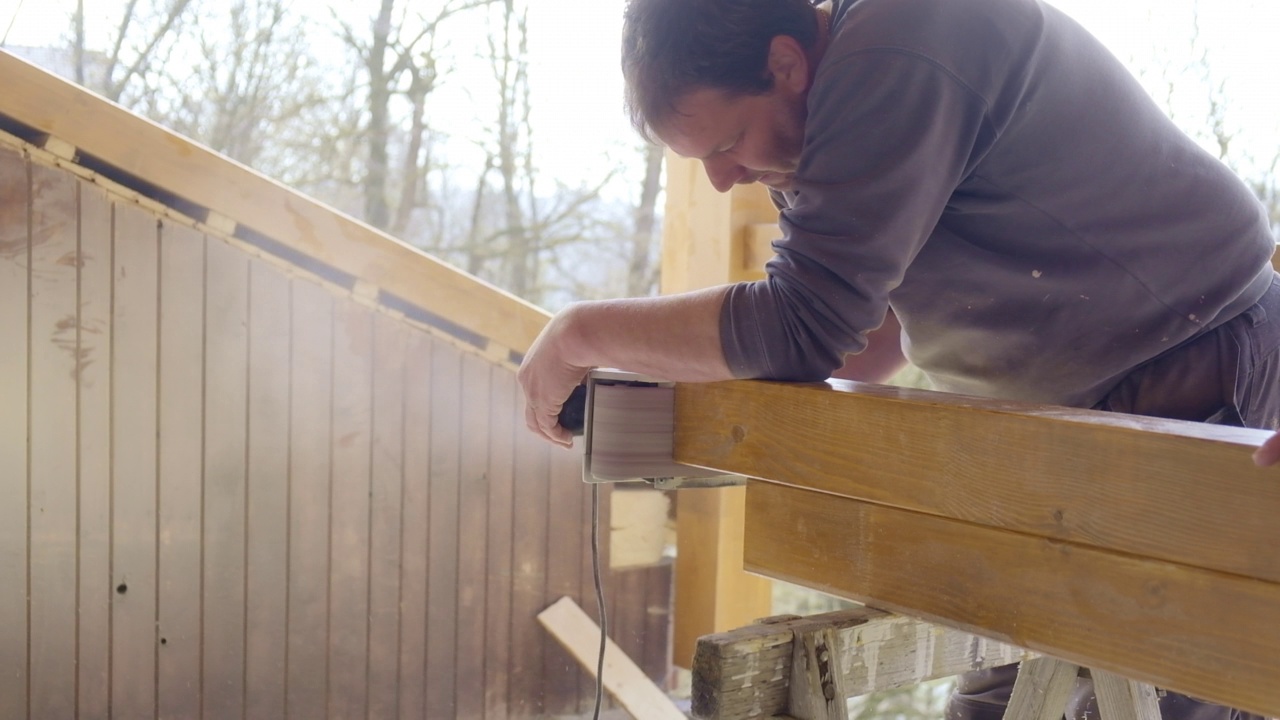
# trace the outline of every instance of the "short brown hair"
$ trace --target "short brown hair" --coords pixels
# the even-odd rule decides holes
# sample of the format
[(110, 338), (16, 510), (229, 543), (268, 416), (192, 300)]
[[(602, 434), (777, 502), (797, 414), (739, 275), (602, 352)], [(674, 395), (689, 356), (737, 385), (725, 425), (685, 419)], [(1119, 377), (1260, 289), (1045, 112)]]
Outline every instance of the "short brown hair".
[(647, 139), (653, 140), (654, 125), (661, 123), (675, 110), (675, 104), (689, 91), (700, 88), (718, 89), (741, 95), (761, 94), (771, 89), (773, 80), (766, 71), (771, 40), (781, 34), (795, 38), (805, 49), (812, 49), (818, 37), (818, 15), (810, 0), (630, 0), (626, 8), (622, 46), (622, 68), (626, 84), (627, 110), (634, 128)]

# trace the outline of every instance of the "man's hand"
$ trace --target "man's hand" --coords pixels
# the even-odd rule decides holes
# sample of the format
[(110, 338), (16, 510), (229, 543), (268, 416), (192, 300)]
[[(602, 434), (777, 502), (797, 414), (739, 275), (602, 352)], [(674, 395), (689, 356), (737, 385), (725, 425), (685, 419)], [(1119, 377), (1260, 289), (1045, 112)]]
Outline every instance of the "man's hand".
[(517, 376), (526, 398), (526, 423), (532, 431), (564, 447), (572, 446), (572, 435), (558, 423), (558, 416), (567, 398), (592, 367), (609, 367), (678, 382), (700, 382), (732, 379), (720, 343), (718, 319), (726, 288), (720, 287), (676, 295), (574, 303), (552, 318), (527, 353)]
[(557, 444), (567, 447), (572, 446), (572, 436), (569, 431), (559, 425), (558, 416), (565, 401), (576, 386), (580, 384), (590, 368), (573, 364), (566, 357), (573, 330), (573, 305), (552, 318), (538, 337), (524, 359), (517, 376), (526, 398), (526, 423), (530, 430)]
[(1278, 432), (1264, 442), (1253, 455), (1254, 462), (1259, 466), (1270, 466), (1280, 462), (1280, 432)]

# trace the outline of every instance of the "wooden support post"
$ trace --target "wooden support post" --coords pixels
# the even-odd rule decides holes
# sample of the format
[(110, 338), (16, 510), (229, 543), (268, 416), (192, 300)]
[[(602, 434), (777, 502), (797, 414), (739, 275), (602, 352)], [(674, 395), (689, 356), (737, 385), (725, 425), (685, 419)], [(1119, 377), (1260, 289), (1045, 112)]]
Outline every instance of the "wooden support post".
[[(677, 504), (677, 546), (673, 651), (673, 664), (689, 668), (698, 637), (741, 626), (771, 614), (772, 583), (742, 570), (742, 541), (744, 530), (745, 496), (742, 488), (692, 490), (682, 494)], [(748, 271), (744, 266), (748, 228), (776, 220), (776, 213), (762, 187), (737, 186), (731, 193), (719, 194), (711, 187), (699, 163), (667, 153), (667, 203), (665, 213), (662, 262), (662, 293), (669, 294), (752, 279), (764, 275), (759, 267)]]
[(793, 661), (789, 692), (788, 713), (797, 720), (848, 720), (846, 685), (837, 635), (834, 626), (819, 622), (796, 626), (793, 631)]
[[(1012, 694), (1004, 715), (1004, 720), (1060, 720), (1079, 673), (1079, 666), (1055, 658), (1041, 657), (1028, 660), (1021, 663)], [(1103, 714), (1105, 720), (1114, 720)]]
[(1128, 679), (1114, 673), (1100, 670), (1091, 671), (1100, 717), (1104, 720), (1161, 720), (1156, 690), (1152, 685)]

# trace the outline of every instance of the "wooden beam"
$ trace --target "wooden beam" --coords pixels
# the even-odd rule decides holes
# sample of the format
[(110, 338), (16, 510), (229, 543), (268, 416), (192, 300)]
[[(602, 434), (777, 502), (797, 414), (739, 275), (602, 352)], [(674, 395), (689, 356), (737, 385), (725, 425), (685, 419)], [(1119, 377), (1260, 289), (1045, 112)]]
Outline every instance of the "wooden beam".
[(1, 50), (0, 76), (6, 91), (0, 95), (0, 115), (57, 139), (59, 148), (73, 147), (81, 159), (88, 156), (285, 245), (292, 250), (351, 275), (499, 345), (523, 354), (549, 318), (546, 312), (253, 171)]
[(1280, 665), (1280, 584), (959, 521), (767, 482), (754, 482), (748, 488), (745, 560), (749, 570), (961, 629), (1169, 689), (1270, 716), (1280, 715), (1280, 685), (1274, 681)]
[(783, 714), (804, 717), (789, 699), (793, 684), (796, 648), (793, 639), (825, 635), (839, 674), (831, 683), (846, 698), (918, 683), (967, 671), (1009, 664), (1034, 655), (1025, 650), (960, 631), (869, 608), (860, 608), (749, 626), (700, 638), (694, 660), (692, 712), (700, 720), (734, 720)]
[(1280, 583), (1280, 553), (1260, 550), (1280, 546), (1280, 468), (1257, 469), (1250, 460), (1251, 451), (1269, 434), (1263, 431), (988, 400), (916, 390), (832, 381), (832, 385), (742, 382), (678, 386), (676, 394), (676, 461), (770, 480), (959, 520)]

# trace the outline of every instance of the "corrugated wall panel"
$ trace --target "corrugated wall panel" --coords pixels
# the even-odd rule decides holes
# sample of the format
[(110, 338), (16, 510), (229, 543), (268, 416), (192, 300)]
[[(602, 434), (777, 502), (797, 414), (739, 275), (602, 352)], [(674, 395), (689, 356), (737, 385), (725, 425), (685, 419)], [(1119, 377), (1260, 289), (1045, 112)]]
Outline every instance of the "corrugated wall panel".
[(31, 216), (30, 374), (30, 475), (39, 481), (30, 483), (30, 714), (39, 717), (68, 717), (75, 713), (75, 696), (59, 691), (75, 682), (75, 595), (66, 591), (76, 581), (76, 457), (67, 447), (74, 446), (74, 435), (67, 432), (76, 425), (77, 365), (77, 280), (78, 254), (76, 180), (46, 167), (31, 167), (32, 198)]
[(535, 623), (520, 622), (522, 618), (534, 617), (548, 604), (546, 588), (548, 532), (549, 456), (544, 450), (544, 443), (526, 431), (516, 435), (515, 450), (517, 474), (514, 482), (512, 612), (509, 713), (515, 717), (536, 717), (544, 712), (543, 696), (545, 644), (549, 641), (544, 630)]
[(249, 332), (247, 509), (246, 528), (246, 604), (245, 717), (270, 720), (284, 718), (286, 666), (289, 550), (289, 475), (291, 328), (291, 288), (288, 280), (276, 269), (256, 259), (250, 265), (250, 312)]
[(433, 364), (432, 343), (424, 333), (412, 333), (408, 339), (405, 363), (406, 389), (405, 395), (404, 474), (401, 577), (400, 691), (399, 716), (406, 720), (422, 720), (426, 717), (426, 644), (429, 640), (427, 625), (428, 562), (427, 558), (431, 448), (430, 444)]
[(116, 204), (114, 228), (113, 319), (112, 323), (111, 502), (112, 581), (116, 590), (112, 605), (111, 699), (113, 714), (122, 717), (150, 717), (156, 714), (157, 523), (158, 449), (158, 295), (159, 283), (158, 220), (151, 214), (131, 205)]
[(466, 718), (483, 718), (485, 701), (484, 683), (487, 553), (488, 549), (487, 506), (489, 499), (489, 455), (491, 416), (489, 364), (473, 354), (462, 358), (460, 386), (462, 390), (461, 416), (460, 477), (458, 508), (458, 607), (456, 655), (457, 674), (456, 689), (456, 716)]
[[(585, 550), (590, 550), (580, 541), (584, 518), (584, 489), (581, 483), (565, 482), (565, 478), (573, 476), (580, 467), (576, 453), (558, 451), (550, 454), (547, 514), (548, 522), (546, 598), (575, 597), (581, 589), (582, 575), (582, 558)], [(552, 640), (545, 643), (543, 666), (552, 677), (560, 678), (560, 682), (548, 685), (545, 701), (545, 712), (558, 715), (575, 714), (581, 711), (579, 701), (583, 697), (584, 673), (581, 667), (559, 642)]]
[(461, 356), (458, 350), (443, 343), (433, 343), (432, 376), (428, 542), (427, 621), (426, 718), (455, 718), (456, 711), (458, 612), (458, 501), (461, 439), (460, 420), (463, 398), (461, 384)]
[(329, 566), (329, 534), (331, 465), (333, 310), (333, 296), (311, 282), (292, 282), (292, 371), (291, 375), (289, 552), (286, 677), (287, 687), (286, 716), (293, 718), (327, 718)]
[[(0, 717), (395, 718), (518, 718), (581, 713), (590, 707), (592, 683), (536, 621), (536, 613), (566, 594), (595, 616), (589, 545), (589, 488), (580, 482), (579, 456), (540, 442), (525, 430), (514, 373), (357, 299), (68, 173), (0, 147), (0, 479), (0, 570), (9, 579), (0, 589)], [(655, 593), (669, 592), (669, 573), (660, 569), (624, 576), (606, 572), (606, 582), (622, 582), (610, 603), (635, 657), (665, 657), (666, 640), (641, 637)], [(607, 547), (608, 487), (602, 512)]]
[(159, 305), (160, 340), (159, 379), (158, 599), (157, 620), (160, 642), (157, 675), (157, 708), (162, 717), (198, 717), (203, 699), (201, 676), (202, 644), (202, 496), (205, 478), (205, 354), (206, 348), (205, 237), (191, 228), (166, 225), (161, 230)]
[(27, 615), (28, 578), (28, 459), (30, 246), (29, 242), (30, 186), (27, 163), (15, 153), (4, 151), (0, 158), (0, 245), (0, 331), (4, 336), (0, 346), (0, 398), (0, 496), (7, 500), (0, 504), (0, 575), (10, 580), (0, 586), (0, 640), (6, 652), (0, 658), (0, 717), (25, 717), (27, 713), (29, 625)]
[(343, 298), (335, 306), (333, 386), (334, 394), (332, 449), (333, 456), (332, 495), (329, 534), (330, 551), (329, 628), (329, 717), (366, 717), (368, 700), (368, 642), (370, 538), (370, 449), (372, 429), (372, 371), (373, 327), (370, 311)]
[(512, 608), (514, 481), (514, 444), (517, 431), (524, 431), (523, 418), (513, 411), (519, 408), (514, 374), (502, 368), (490, 368), (491, 384), (488, 476), (489, 494), (486, 522), (487, 537), (485, 614), (484, 718), (507, 718), (510, 684), (509, 669), (512, 653)]
[(79, 183), (80, 222), (79, 332), (78, 447), (78, 552), (79, 572), (77, 617), (79, 718), (107, 718), (110, 698), (111, 608), (114, 593), (111, 578), (111, 415), (112, 337), (113, 207), (105, 191), (85, 183)]
[(373, 417), (370, 508), (369, 659), (369, 718), (399, 718), (399, 669), (401, 646), (401, 582), (404, 493), (405, 393), (405, 366), (407, 327), (382, 314), (374, 317)]
[(249, 257), (220, 240), (210, 240), (206, 247), (205, 305), (204, 418), (204, 480), (202, 506), (203, 541), (201, 590), (202, 626), (203, 714), (204, 718), (234, 718), (243, 717), (245, 644), (245, 566), (248, 362), (249, 358)]

